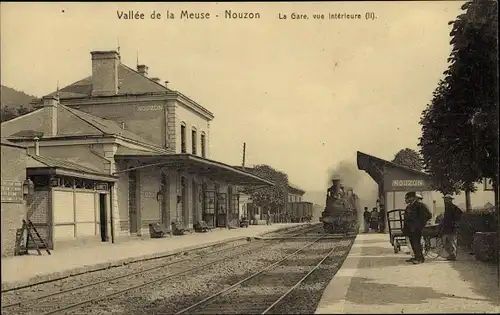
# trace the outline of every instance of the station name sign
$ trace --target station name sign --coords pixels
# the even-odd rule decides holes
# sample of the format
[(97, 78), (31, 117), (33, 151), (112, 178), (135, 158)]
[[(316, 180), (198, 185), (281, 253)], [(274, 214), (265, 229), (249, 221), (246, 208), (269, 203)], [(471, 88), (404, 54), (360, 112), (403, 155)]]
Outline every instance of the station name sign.
[(425, 181), (423, 180), (393, 180), (392, 182), (392, 186), (395, 187), (420, 187), (425, 186)]
[(141, 106), (138, 106), (136, 109), (136, 110), (141, 112), (156, 111), (161, 111), (163, 108), (163, 106), (159, 105), (145, 105)]

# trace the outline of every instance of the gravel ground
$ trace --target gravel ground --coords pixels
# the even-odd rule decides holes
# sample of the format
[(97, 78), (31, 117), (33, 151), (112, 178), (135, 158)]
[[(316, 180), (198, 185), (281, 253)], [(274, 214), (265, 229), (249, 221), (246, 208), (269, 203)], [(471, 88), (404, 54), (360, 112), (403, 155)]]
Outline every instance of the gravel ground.
[[(165, 273), (162, 269), (168, 268), (168, 270), (187, 264), (186, 260), (199, 257), (210, 257), (213, 251), (226, 250), (242, 251), (249, 242), (245, 240), (244, 240), (213, 246), (207, 248), (157, 259), (138, 262), (108, 269), (79, 275), (52, 282), (5, 293), (2, 292), (2, 306), (18, 302), (22, 300), (27, 300), (57, 292), (78, 288), (73, 294), (78, 300), (82, 300), (89, 293), (95, 292), (96, 286), (82, 289), (85, 285), (95, 284), (100, 281), (107, 280), (121, 276), (127, 275), (148, 269), (163, 266), (167, 264), (173, 264), (172, 266), (161, 268), (147, 272), (149, 274)], [(27, 303), (21, 307), (13, 307), (2, 311), (2, 315), (19, 314), (40, 314), (43, 309), (52, 307), (52, 303), (57, 302), (61, 299), (68, 299), (67, 297), (57, 296), (49, 299)], [(98, 287), (105, 287), (109, 286), (105, 283), (95, 285)], [(125, 280), (120, 279), (111, 282), (112, 285)], [(244, 246), (236, 248), (239, 244)], [(131, 279), (128, 277), (122, 279)]]
[(326, 259), (320, 267), (313, 273), (298, 287), (277, 305), (272, 311), (273, 314), (314, 314), (314, 313), (326, 287), (335, 275), (342, 265), (350, 250), (354, 242), (354, 238), (341, 242), (337, 250), (334, 251), (330, 257)]
[[(334, 247), (339, 247), (337, 257), (339, 254), (346, 255), (345, 241), (321, 241), (307, 248), (308, 252), (300, 253), (291, 259), (284, 262), (278, 266), (255, 277), (244, 283), (236, 289), (217, 297), (216, 299), (200, 308), (187, 311), (188, 314), (260, 314), (269, 306), (278, 299), (297, 283), (301, 279)], [(271, 313), (283, 313), (288, 314), (290, 309), (298, 308), (294, 305), (300, 305), (302, 309), (310, 309), (314, 310), (305, 313), (314, 313), (317, 302), (313, 297), (311, 300), (311, 294), (303, 294), (308, 291), (296, 294), (293, 299), (285, 298), (285, 302), (281, 302), (270, 310)], [(322, 294), (321, 284), (312, 286), (318, 291)], [(316, 302), (313, 306), (312, 302)], [(285, 304), (285, 307), (280, 305)], [(279, 308), (284, 309), (280, 311)]]
[(154, 284), (135, 292), (130, 292), (115, 299), (102, 302), (70, 313), (73, 314), (172, 314), (227, 287), (251, 274), (268, 266), (270, 261), (274, 262), (285, 257), (287, 253), (282, 249), (299, 249), (304, 243), (293, 243), (282, 243), (274, 244), (267, 248), (243, 254), (206, 268), (195, 274), (190, 274), (173, 278), (163, 283)]
[[(179, 262), (194, 256), (202, 256), (201, 260), (197, 260), (197, 265), (228, 256), (225, 261), (198, 271), (195, 275), (178, 276), (128, 293), (115, 299), (105, 301), (83, 308), (72, 311), (71, 314), (148, 314), (169, 313), (178, 310), (235, 282), (234, 279), (253, 272), (285, 256), (303, 245), (304, 242), (275, 244), (266, 249), (239, 255), (235, 259), (228, 258), (250, 247), (244, 246), (240, 249), (228, 250), (247, 241), (239, 241), (227, 244), (214, 246), (201, 250), (186, 253), (159, 259), (134, 263), (106, 270), (98, 271), (28, 288), (2, 294), (2, 305), (13, 303), (23, 299), (27, 299), (73, 288), (79, 288), (85, 285), (169, 263)], [(131, 284), (131, 277), (113, 281), (109, 284), (102, 284), (86, 289), (75, 291), (72, 296), (65, 295), (43, 300), (43, 302), (25, 306), (21, 308), (15, 307), (2, 311), (2, 315), (19, 314), (41, 314), (59, 304), (70, 304), (76, 301), (82, 301), (89, 297), (108, 294), (114, 291), (171, 274), (181, 267), (185, 270), (194, 266), (192, 262), (186, 262), (148, 272), (143, 275), (137, 275)], [(317, 226), (306, 228), (295, 228), (282, 232), (272, 232), (267, 235), (292, 235), (307, 231), (318, 234), (314, 230)], [(221, 249), (228, 249), (224, 254), (216, 254), (211, 259), (209, 253)]]

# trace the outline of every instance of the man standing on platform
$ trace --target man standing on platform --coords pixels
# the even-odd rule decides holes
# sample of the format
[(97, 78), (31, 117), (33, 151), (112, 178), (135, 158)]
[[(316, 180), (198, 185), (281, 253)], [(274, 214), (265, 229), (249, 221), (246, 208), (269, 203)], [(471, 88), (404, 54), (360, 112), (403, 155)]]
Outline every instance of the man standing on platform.
[(432, 215), (426, 205), (419, 201), (415, 192), (408, 192), (405, 196), (405, 200), (408, 205), (407, 210), (405, 213), (403, 233), (409, 236), (412, 249), (416, 257), (407, 261), (418, 264), (425, 262), (421, 241), (422, 235), (422, 231), (426, 224), (432, 217)]
[(456, 231), (457, 225), (461, 218), (462, 212), (460, 208), (452, 203), (453, 197), (450, 195), (446, 195), (443, 197), (445, 206), (445, 210), (443, 218), (440, 223), (440, 231), (442, 236), (444, 248), (449, 255), (446, 260), (452, 261), (456, 260), (457, 252), (457, 238)]
[(379, 219), (378, 228), (378, 232), (383, 233), (385, 232), (385, 218), (386, 214), (385, 213), (385, 209), (383, 204), (380, 204), (379, 209), (379, 216), (378, 221)]
[(377, 232), (379, 229), (379, 212), (378, 212), (376, 207), (375, 206), (372, 210), (371, 214), (370, 223), (370, 227), (373, 231)]
[(370, 223), (370, 219), (371, 215), (369, 211), (368, 212), (368, 207), (364, 207), (363, 220), (364, 218), (364, 233), (368, 233), (369, 231)]

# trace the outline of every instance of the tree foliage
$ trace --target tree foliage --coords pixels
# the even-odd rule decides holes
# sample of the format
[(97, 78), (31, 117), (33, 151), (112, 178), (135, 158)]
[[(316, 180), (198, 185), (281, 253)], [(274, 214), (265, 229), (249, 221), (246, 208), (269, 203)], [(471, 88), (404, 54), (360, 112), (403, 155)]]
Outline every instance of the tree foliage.
[(258, 165), (248, 170), (253, 174), (273, 182), (276, 185), (269, 187), (258, 188), (252, 187), (247, 188), (246, 191), (251, 197), (254, 204), (275, 212), (282, 209), (288, 193), (288, 178), (287, 174), (278, 171), (267, 165)]
[(1, 108), (0, 111), (0, 122), (4, 122), (23, 115), (28, 113), (34, 110), (21, 105), (21, 106), (17, 107), (13, 107), (7, 106)]
[(495, 178), (498, 155), (497, 147), (498, 117), (497, 111), (498, 107), (497, 89), (498, 85), (497, 65), (498, 61), (497, 53), (498, 49), (497, 43), (498, 3), (494, 1), (474, 0), (466, 3), (461, 7), (465, 12), (449, 23), (452, 27), (451, 36), (452, 51), (448, 60), (449, 66), (433, 94), (433, 98), (427, 108), (423, 111), (421, 119), (422, 133), (419, 144), (425, 170), (433, 177), (436, 189), (444, 193), (456, 192), (460, 190), (474, 190), (473, 184), (484, 177)]
[(415, 170), (421, 171), (423, 168), (423, 166), (420, 154), (416, 151), (412, 149), (408, 148), (404, 148), (406, 149), (401, 149), (395, 156), (392, 162)]

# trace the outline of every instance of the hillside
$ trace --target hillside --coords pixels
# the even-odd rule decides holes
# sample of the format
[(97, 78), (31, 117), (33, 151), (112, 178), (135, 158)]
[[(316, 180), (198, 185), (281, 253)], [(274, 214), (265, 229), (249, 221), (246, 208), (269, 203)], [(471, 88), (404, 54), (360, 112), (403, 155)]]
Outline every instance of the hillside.
[(16, 117), (27, 113), (32, 111), (33, 107), (31, 104), (32, 100), (36, 97), (3, 85), (1, 85), (0, 95), (1, 107), (1, 121), (6, 121)]
[(1, 86), (0, 95), (1, 103), (1, 107), (19, 107), (23, 106), (30, 109), (32, 108), (31, 104), (30, 104), (33, 99), (37, 97), (27, 94), (21, 91), (18, 91), (12, 88), (2, 85)]

